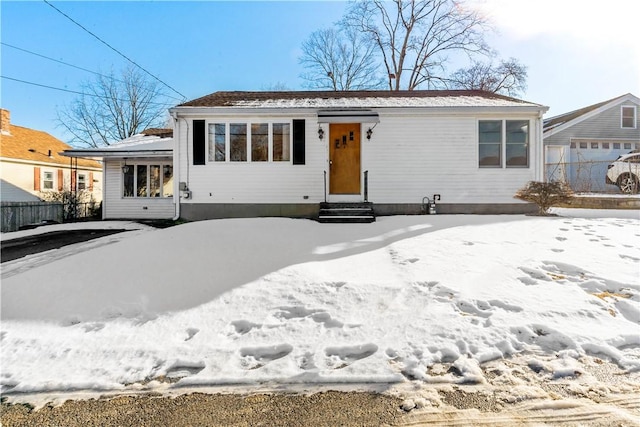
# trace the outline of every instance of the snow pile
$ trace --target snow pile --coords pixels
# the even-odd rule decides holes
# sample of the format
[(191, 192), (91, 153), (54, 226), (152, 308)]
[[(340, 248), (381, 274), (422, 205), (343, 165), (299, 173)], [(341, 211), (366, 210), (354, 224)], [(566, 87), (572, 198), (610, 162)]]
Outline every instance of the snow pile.
[[(609, 359), (628, 371), (640, 371), (640, 219), (636, 218), (545, 218), (514, 216), (437, 216), (380, 218), (375, 224), (335, 225), (288, 219), (260, 219), (204, 221), (143, 233), (25, 270), (2, 281), (2, 393), (89, 389), (124, 390), (136, 384), (151, 388), (165, 381), (180, 386), (271, 383), (285, 384), (388, 383), (415, 381), (431, 384), (482, 384), (487, 381), (485, 365), (513, 357), (526, 357), (523, 368), (538, 376), (561, 380), (583, 374), (579, 360), (584, 354)], [(504, 399), (518, 401), (536, 392), (516, 383), (512, 395)]]

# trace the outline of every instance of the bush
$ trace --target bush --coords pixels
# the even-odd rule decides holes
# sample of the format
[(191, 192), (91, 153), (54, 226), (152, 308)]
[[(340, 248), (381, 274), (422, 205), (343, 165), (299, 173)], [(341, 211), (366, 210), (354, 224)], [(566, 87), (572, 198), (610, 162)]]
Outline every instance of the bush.
[(540, 215), (548, 215), (548, 209), (553, 206), (564, 203), (570, 200), (573, 195), (572, 191), (566, 183), (558, 181), (550, 182), (544, 182), (530, 181), (525, 187), (517, 191), (514, 197), (518, 199), (537, 204)]

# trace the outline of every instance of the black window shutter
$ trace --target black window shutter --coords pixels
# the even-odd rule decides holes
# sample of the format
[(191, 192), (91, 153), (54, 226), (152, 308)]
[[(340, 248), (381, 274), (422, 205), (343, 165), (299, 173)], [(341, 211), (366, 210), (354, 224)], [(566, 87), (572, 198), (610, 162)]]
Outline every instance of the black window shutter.
[(293, 120), (293, 165), (301, 165), (305, 164), (305, 120)]
[(205, 120), (193, 120), (193, 165), (205, 165), (205, 154), (206, 150), (205, 143)]

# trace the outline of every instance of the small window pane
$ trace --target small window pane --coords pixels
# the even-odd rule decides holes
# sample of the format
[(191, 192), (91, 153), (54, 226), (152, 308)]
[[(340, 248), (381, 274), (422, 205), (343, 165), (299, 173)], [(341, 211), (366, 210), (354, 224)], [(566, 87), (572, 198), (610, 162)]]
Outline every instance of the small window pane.
[(479, 150), (479, 166), (501, 166), (500, 153), (500, 144), (481, 144)]
[(230, 161), (247, 161), (247, 124), (230, 124)]
[(147, 197), (148, 193), (147, 188), (147, 165), (137, 165), (137, 197)]
[(588, 148), (588, 144), (585, 142), (580, 142), (579, 147), (582, 149), (586, 149)]
[(620, 143), (613, 143), (613, 149), (620, 149)]
[(528, 151), (529, 121), (525, 120), (508, 120), (506, 123), (506, 167), (528, 167)]
[(251, 126), (251, 161), (268, 161), (268, 123), (252, 123)]
[(633, 107), (622, 107), (622, 127), (625, 128), (635, 128), (635, 108)]
[(226, 156), (225, 152), (226, 150), (226, 144), (225, 140), (226, 134), (226, 124), (209, 124), (209, 161), (226, 161)]
[(290, 161), (290, 125), (287, 123), (273, 123), (273, 161)]
[(162, 195), (165, 197), (173, 197), (173, 165), (163, 165), (163, 175), (162, 184), (163, 182)]
[(123, 184), (124, 182), (123, 191), (123, 197), (134, 197), (134, 167), (129, 165), (130, 166), (123, 166)]
[(78, 174), (78, 178), (77, 187), (78, 190), (82, 190), (86, 189), (86, 175), (82, 174)]
[(631, 143), (624, 143), (624, 149), (629, 150), (631, 149)]
[(571, 142), (570, 144), (570, 148), (573, 149), (577, 148), (576, 147), (576, 143), (575, 142)]
[(150, 197), (160, 197), (160, 165), (150, 165), (149, 168), (150, 179), (149, 186), (149, 193)]
[(479, 135), (480, 143), (502, 143), (502, 124), (500, 120), (496, 121), (479, 121)]
[(609, 149), (610, 147), (610, 143), (606, 142), (604, 143), (602, 143), (602, 148), (605, 149)]
[(598, 149), (599, 146), (597, 142), (592, 142), (591, 145), (591, 149)]
[(44, 172), (43, 185), (43, 189), (52, 190), (53, 188), (53, 172)]
[(500, 167), (501, 163), (502, 125), (502, 121), (479, 121), (479, 166), (484, 167)]

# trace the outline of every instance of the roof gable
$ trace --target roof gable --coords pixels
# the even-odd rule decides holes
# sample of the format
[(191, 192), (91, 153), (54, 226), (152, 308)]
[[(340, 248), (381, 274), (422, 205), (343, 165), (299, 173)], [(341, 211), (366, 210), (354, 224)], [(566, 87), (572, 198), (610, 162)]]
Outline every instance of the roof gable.
[[(70, 164), (69, 158), (60, 155), (59, 153), (72, 147), (45, 132), (14, 125), (9, 125), (9, 132), (3, 132), (0, 136), (0, 157), (21, 160), (31, 162), (57, 164), (67, 166)], [(100, 163), (92, 160), (78, 159), (78, 167), (101, 168)]]
[(640, 104), (640, 99), (630, 93), (602, 102), (598, 103), (576, 110), (556, 116), (544, 120), (543, 125), (543, 132), (548, 136), (568, 128), (613, 107), (620, 105), (626, 102), (631, 102), (635, 104)]

